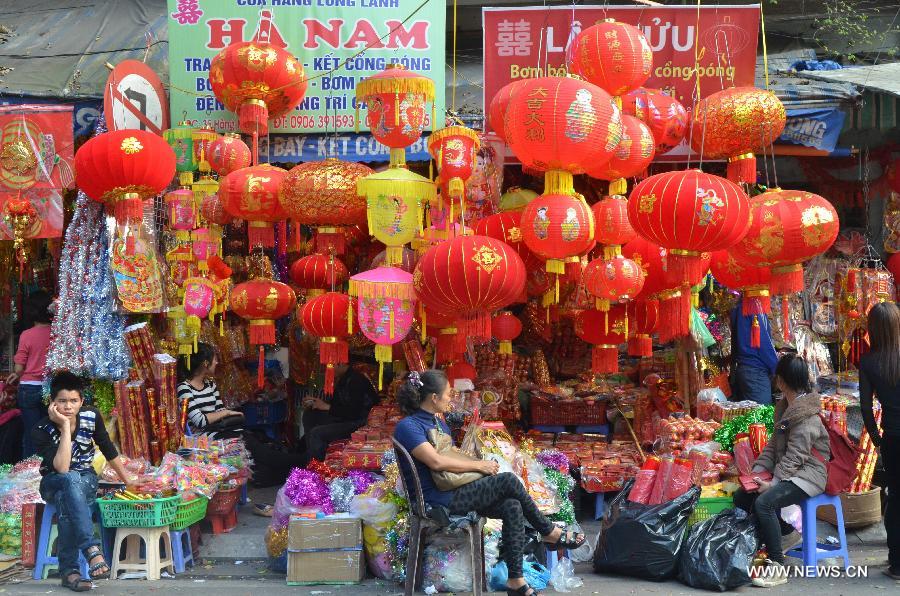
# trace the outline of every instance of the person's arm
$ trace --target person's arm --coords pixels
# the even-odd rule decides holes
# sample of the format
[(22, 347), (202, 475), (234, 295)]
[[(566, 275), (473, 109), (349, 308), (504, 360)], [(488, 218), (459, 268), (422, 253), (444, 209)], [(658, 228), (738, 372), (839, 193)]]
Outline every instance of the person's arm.
[(72, 448), (72, 432), (71, 423), (69, 419), (58, 412), (57, 407), (55, 403), (51, 403), (48, 408), (48, 415), (51, 421), (58, 427), (60, 434), (60, 438), (55, 455), (52, 460), (53, 468), (57, 473), (64, 474), (68, 473), (71, 464)]
[(861, 412), (865, 427), (873, 443), (876, 447), (880, 447), (881, 437), (873, 411), (873, 390), (871, 381), (865, 371), (865, 367), (860, 365), (859, 374), (859, 387)]
[(430, 443), (424, 441), (410, 452), (412, 456), (424, 464), (431, 470), (437, 472), (451, 472), (455, 473), (478, 472), (487, 475), (495, 475), (500, 468), (496, 461), (484, 460), (471, 461), (446, 457), (438, 453)]
[(93, 440), (104, 456), (109, 464), (123, 482), (127, 484), (134, 484), (134, 479), (125, 468), (118, 451), (108, 434), (102, 415), (98, 411), (94, 410), (96, 418)]
[(818, 435), (815, 424), (824, 431), (821, 420), (816, 415), (816, 418), (805, 422), (797, 427), (791, 432), (784, 455), (772, 471), (776, 479), (785, 480), (793, 477), (800, 468), (811, 458), (816, 457), (812, 453), (814, 436)]
[(774, 457), (774, 438), (769, 440), (769, 441), (753, 464), (752, 471), (755, 472), (765, 471), (772, 472), (775, 466)]
[(6, 381), (7, 384), (14, 384), (23, 375), (25, 364), (27, 363), (29, 352), (29, 343), (27, 340), (27, 336), (20, 338), (16, 354), (14, 356), (14, 372), (7, 376)]

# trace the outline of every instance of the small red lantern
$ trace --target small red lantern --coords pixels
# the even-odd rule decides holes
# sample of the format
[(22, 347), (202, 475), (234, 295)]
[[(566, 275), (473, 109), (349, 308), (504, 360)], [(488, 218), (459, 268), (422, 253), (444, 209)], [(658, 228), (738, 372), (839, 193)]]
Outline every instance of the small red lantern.
[(197, 209), (195, 204), (193, 191), (185, 188), (181, 188), (166, 194), (164, 200), (168, 216), (169, 224), (169, 228), (176, 232), (176, 238), (181, 241), (186, 241), (190, 239), (190, 231), (197, 227)]
[(262, 389), (264, 381), (264, 345), (276, 343), (275, 320), (288, 315), (296, 304), (296, 297), (294, 292), (288, 285), (268, 279), (256, 278), (233, 287), (230, 299), (231, 309), (239, 316), (249, 321), (249, 337), (251, 345), (259, 345), (258, 386)]
[(349, 362), (349, 347), (346, 340), (349, 327), (348, 316), (352, 316), (352, 303), (350, 297), (344, 294), (333, 292), (328, 292), (311, 299), (300, 308), (299, 317), (304, 330), (320, 339), (319, 347), (320, 363), (326, 365), (324, 392), (330, 396), (334, 392), (335, 365)]
[(477, 371), (473, 365), (461, 360), (450, 365), (446, 370), (446, 374), (451, 385), (458, 379), (469, 379), (473, 381), (477, 378)]
[(219, 195), (224, 202), (226, 211), (231, 215), (248, 221), (248, 236), (251, 247), (258, 245), (269, 248), (274, 246), (274, 231), (271, 223), (285, 219), (286, 215), (281, 208), (278, 198), (281, 183), (287, 175), (287, 171), (267, 163), (234, 171), (221, 180)]
[(539, 196), (526, 206), (522, 213), (521, 220), (522, 235), (527, 246), (534, 254), (546, 260), (546, 270), (552, 273), (561, 274), (565, 273), (565, 262), (588, 252), (594, 244), (594, 219), (591, 210), (580, 195), (547, 193)]
[[(595, 220), (595, 229), (594, 236), (597, 243), (613, 249), (612, 254), (616, 254), (615, 247), (619, 247), (635, 238), (636, 234), (628, 218), (628, 202), (622, 195), (605, 196), (601, 201), (594, 204), (591, 209)], [(612, 256), (607, 253), (607, 257)]]
[(348, 271), (345, 265), (338, 259), (320, 254), (312, 254), (301, 258), (294, 262), (290, 269), (291, 280), (298, 286), (306, 290), (307, 297), (314, 297), (343, 284), (348, 279)]
[(610, 19), (605, 20), (582, 30), (575, 39), (569, 50), (569, 68), (592, 83), (602, 88), (613, 96), (618, 96), (641, 86), (651, 75), (653, 54), (647, 39), (637, 27)]
[(655, 153), (661, 155), (670, 151), (682, 142), (689, 124), (687, 112), (679, 101), (655, 89), (639, 88), (623, 96), (622, 110), (624, 114), (635, 116), (649, 126), (656, 144)]
[(707, 159), (728, 159), (728, 178), (733, 181), (751, 184), (756, 183), (756, 163), (754, 152), (764, 151), (782, 134), (786, 121), (785, 107), (773, 92), (753, 87), (734, 87), (720, 91), (698, 101), (692, 116), (691, 148)]
[(694, 283), (706, 273), (709, 264), (700, 257), (701, 253), (729, 248), (743, 238), (750, 226), (750, 201), (742, 189), (731, 181), (695, 170), (669, 172), (654, 175), (639, 183), (629, 197), (629, 220), (638, 234), (668, 249), (668, 271), (670, 280), (683, 284)]
[(224, 204), (218, 194), (212, 194), (204, 197), (200, 206), (200, 214), (209, 223), (219, 226), (223, 226), (231, 223), (234, 218), (225, 211)]
[(210, 165), (220, 176), (224, 176), (236, 170), (250, 166), (252, 157), (250, 148), (243, 142), (237, 133), (226, 133), (210, 143), (207, 154)]
[(490, 103), (488, 113), (489, 125), (496, 135), (502, 140), (506, 140), (505, 124), (506, 114), (511, 97), (518, 91), (526, 79), (520, 79), (509, 83), (505, 85), (495, 94)]
[(451, 126), (435, 132), (428, 138), (428, 146), (430, 154), (437, 164), (439, 175), (446, 186), (450, 200), (459, 200), (463, 198), (465, 183), (472, 175), (480, 144), (477, 133), (465, 126)]
[(432, 102), (432, 111), (431, 124), (434, 125), (434, 112), (435, 86), (433, 80), (420, 74), (407, 70), (402, 64), (388, 64), (384, 70), (358, 82), (356, 87), (357, 113), (356, 121), (359, 122), (358, 105), (365, 102), (367, 109), (366, 123), (372, 135), (381, 143), (393, 149), (402, 149), (412, 144), (419, 139), (427, 124), (426, 104)]
[(542, 261), (534, 255), (525, 243), (521, 227), (521, 211), (511, 211), (498, 213), (476, 221), (473, 227), (475, 234), (495, 238), (504, 242), (516, 250), (528, 271), (543, 266)]
[(771, 277), (771, 273), (768, 267), (745, 264), (739, 261), (728, 251), (717, 251), (712, 254), (711, 273), (716, 280), (723, 285), (735, 291), (741, 291), (743, 295), (742, 306), (743, 315), (754, 315), (771, 313), (769, 284)]
[(499, 354), (512, 354), (512, 341), (516, 339), (521, 333), (522, 329), (522, 323), (515, 315), (507, 311), (503, 311), (494, 316), (492, 320), (492, 331), (493, 337), (499, 341)]
[(642, 175), (653, 160), (655, 155), (655, 144), (653, 136), (648, 126), (635, 117), (622, 115), (622, 137), (613, 157), (610, 161), (598, 168), (587, 168), (587, 175), (593, 178), (610, 181), (609, 195), (624, 195), (627, 190), (626, 178)]
[(666, 290), (669, 286), (666, 280), (666, 264), (667, 251), (659, 245), (638, 236), (621, 246), (621, 254), (641, 267), (644, 274), (644, 284), (642, 290), (634, 299), (646, 299), (662, 291)]
[(624, 306), (616, 306), (605, 312), (594, 310), (583, 310), (575, 318), (575, 333), (582, 340), (593, 345), (592, 352), (592, 373), (597, 374), (618, 373), (618, 346), (626, 342), (628, 334), (628, 320)]
[(588, 263), (582, 274), (582, 281), (587, 291), (597, 299), (597, 310), (608, 311), (611, 304), (632, 299), (639, 294), (644, 284), (644, 274), (640, 266), (630, 259), (620, 255), (605, 259), (596, 259)]
[(634, 333), (628, 338), (627, 353), (631, 356), (646, 358), (652, 357), (652, 334), (656, 331), (659, 321), (660, 302), (656, 299), (644, 299), (629, 302), (626, 309)]
[(240, 128), (244, 133), (259, 136), (268, 135), (268, 120), (285, 115), (299, 105), (306, 93), (307, 81), (302, 64), (287, 51), (273, 44), (254, 41), (231, 43), (214, 57), (209, 68), (209, 81), (216, 98), (223, 103), (228, 110), (238, 114)]

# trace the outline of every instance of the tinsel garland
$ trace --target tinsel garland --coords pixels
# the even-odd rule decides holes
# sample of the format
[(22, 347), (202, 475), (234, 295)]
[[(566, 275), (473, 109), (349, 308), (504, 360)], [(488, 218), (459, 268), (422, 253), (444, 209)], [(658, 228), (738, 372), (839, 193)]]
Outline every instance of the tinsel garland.
[[(111, 267), (108, 254), (110, 242), (104, 209), (100, 203), (90, 199), (79, 190), (73, 217), (67, 229), (60, 259), (58, 279), (58, 310), (52, 325), (50, 348), (47, 357), (47, 366), (50, 371), (66, 370), (89, 378), (115, 380), (125, 378), (130, 364), (130, 357), (124, 337), (126, 318), (118, 313)], [(106, 132), (105, 121), (101, 115), (97, 125), (95, 135)]]
[(336, 512), (346, 512), (350, 510), (350, 503), (352, 499), (356, 494), (355, 487), (352, 479), (348, 477), (343, 478), (336, 478), (330, 481), (329, 486), (329, 491), (331, 500), (333, 507)]
[(291, 472), (285, 484), (284, 493), (290, 500), (293, 505), (299, 507), (318, 507), (328, 516), (334, 512), (328, 487), (319, 475), (309, 470), (294, 468)]
[(736, 435), (748, 432), (749, 424), (762, 423), (766, 425), (768, 434), (771, 436), (774, 429), (774, 406), (762, 406), (722, 424), (718, 430), (714, 433), (714, 440), (720, 444), (724, 450), (732, 451)]
[(370, 472), (361, 470), (352, 470), (348, 472), (347, 477), (352, 481), (355, 490), (355, 494), (363, 494), (367, 492), (370, 486), (379, 480), (375, 475)]
[(0, 478), (4, 477), (4, 476), (8, 475), (13, 466), (12, 464), (0, 464)]
[(553, 486), (557, 493), (561, 504), (560, 511), (547, 517), (552, 521), (560, 521), (570, 525), (574, 524), (575, 520), (574, 506), (569, 496), (574, 486), (574, 480), (570, 474), (561, 472), (557, 469), (545, 466), (544, 470), (549, 483)]
[(539, 452), (535, 455), (535, 459), (543, 466), (546, 468), (550, 468), (562, 472), (567, 473), (570, 468), (570, 463), (567, 455), (560, 451), (555, 449), (547, 449)]

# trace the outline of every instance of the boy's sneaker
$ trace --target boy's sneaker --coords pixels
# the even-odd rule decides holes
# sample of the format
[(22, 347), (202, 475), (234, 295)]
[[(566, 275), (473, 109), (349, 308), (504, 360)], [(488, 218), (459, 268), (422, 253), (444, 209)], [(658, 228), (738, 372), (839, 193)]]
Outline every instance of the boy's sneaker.
[(750, 573), (751, 581), (752, 585), (758, 587), (769, 588), (785, 584), (787, 583), (787, 569), (780, 563), (768, 559), (764, 567), (757, 567), (751, 568)]
[(793, 548), (802, 543), (802, 535), (795, 530), (781, 538), (783, 552), (786, 553)]

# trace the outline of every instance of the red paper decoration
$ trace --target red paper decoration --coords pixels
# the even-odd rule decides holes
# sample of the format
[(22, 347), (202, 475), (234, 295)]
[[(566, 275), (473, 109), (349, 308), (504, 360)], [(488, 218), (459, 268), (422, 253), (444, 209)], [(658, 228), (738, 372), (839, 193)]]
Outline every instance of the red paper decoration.
[(756, 162), (754, 152), (763, 151), (781, 135), (786, 122), (786, 112), (783, 104), (773, 92), (753, 87), (733, 87), (718, 92), (697, 102), (691, 123), (692, 129), (690, 141), (693, 149), (708, 159), (728, 159), (728, 178), (733, 181), (752, 184), (756, 182)]
[(642, 32), (635, 26), (610, 19), (591, 26), (580, 32), (569, 49), (569, 69), (592, 83), (602, 88), (613, 96), (618, 96), (641, 86), (651, 75), (653, 56), (650, 46)]
[(498, 213), (476, 221), (473, 227), (475, 234), (495, 238), (504, 242), (514, 249), (521, 258), (527, 270), (531, 270), (543, 266), (543, 262), (531, 252), (525, 242), (521, 226), (522, 211), (512, 211)]
[(619, 255), (606, 259), (596, 259), (588, 263), (582, 274), (582, 281), (587, 291), (597, 299), (597, 309), (603, 311), (609, 310), (611, 304), (632, 299), (639, 294), (644, 284), (644, 274), (640, 266), (630, 259)]
[(660, 302), (656, 299), (643, 299), (630, 302), (626, 305), (626, 310), (633, 333), (628, 339), (627, 352), (629, 356), (645, 358), (652, 357), (652, 334), (656, 331), (659, 321)]
[(240, 138), (237, 133), (226, 133), (210, 143), (207, 155), (211, 168), (221, 176), (227, 175), (236, 170), (247, 167), (251, 164), (251, 150)]
[(262, 389), (264, 380), (264, 344), (275, 344), (275, 320), (288, 315), (296, 304), (296, 297), (294, 292), (288, 285), (267, 279), (253, 279), (233, 287), (230, 298), (230, 305), (235, 314), (249, 321), (249, 337), (251, 345), (259, 345), (258, 386)]
[(594, 221), (592, 212), (582, 197), (566, 194), (543, 194), (535, 199), (523, 210), (521, 218), (521, 230), (526, 245), (533, 253), (547, 261), (546, 268), (549, 273), (565, 274), (565, 261), (586, 253), (594, 246)]
[(679, 101), (655, 89), (639, 88), (623, 96), (622, 110), (624, 114), (634, 116), (648, 125), (653, 135), (656, 145), (655, 154), (661, 155), (670, 151), (682, 142), (689, 124), (687, 112)]
[(704, 275), (708, 267), (700, 257), (700, 253), (729, 248), (743, 238), (750, 226), (750, 202), (743, 190), (731, 181), (695, 170), (662, 173), (649, 177), (634, 188), (629, 199), (629, 220), (637, 233), (669, 250), (667, 266), (670, 280), (684, 284), (693, 283)]
[(527, 79), (520, 79), (509, 83), (504, 86), (495, 94), (490, 103), (488, 113), (489, 124), (491, 128), (502, 140), (506, 140), (505, 125), (506, 112), (511, 98), (518, 90)]
[(524, 167), (540, 171), (563, 170), (574, 174), (583, 173), (586, 168), (609, 161), (622, 137), (621, 113), (608, 93), (595, 85), (578, 79), (565, 77), (543, 77), (525, 81), (509, 101), (506, 123), (507, 142)]
[(232, 223), (233, 217), (225, 211), (224, 204), (218, 194), (211, 194), (204, 197), (201, 203), (200, 210), (201, 215), (209, 223), (222, 226)]
[(326, 365), (325, 383), (324, 390), (327, 395), (333, 394), (335, 373), (334, 369), (335, 365), (349, 362), (349, 349), (346, 339), (349, 335), (348, 313), (352, 313), (352, 303), (350, 297), (344, 294), (333, 292), (328, 292), (311, 299), (300, 308), (299, 314), (302, 326), (306, 332), (320, 339), (319, 347), (320, 363)]
[(286, 216), (278, 202), (279, 189), (288, 172), (278, 167), (267, 164), (238, 169), (224, 177), (220, 182), (219, 196), (224, 202), (226, 211), (234, 217), (248, 220), (248, 236), (251, 247), (258, 245), (265, 247), (274, 247), (274, 233), (272, 222), (283, 220)]
[(522, 323), (516, 316), (507, 311), (503, 311), (494, 316), (492, 320), (492, 331), (493, 337), (499, 341), (499, 354), (512, 354), (512, 341), (516, 339), (521, 333), (522, 329)]
[(769, 285), (771, 277), (771, 273), (768, 267), (746, 264), (738, 260), (728, 251), (717, 251), (712, 254), (711, 273), (719, 283), (729, 288), (743, 293), (742, 308), (743, 315), (770, 314), (770, 294)]
[[(427, 124), (426, 103), (435, 101), (435, 84), (429, 77), (407, 70), (402, 64), (388, 64), (384, 70), (359, 82), (356, 89), (357, 105), (364, 102), (367, 108), (366, 123), (372, 135), (381, 143), (393, 149), (403, 149), (419, 139)], [(432, 124), (434, 118), (432, 103)]]
[(480, 146), (478, 135), (472, 130), (463, 126), (451, 126), (435, 132), (428, 138), (428, 148), (432, 158), (436, 161), (442, 184), (446, 186), (447, 194), (451, 200), (460, 200), (463, 196), (466, 181), (471, 177), (475, 165), (477, 152)]
[(637, 236), (628, 218), (628, 202), (622, 195), (606, 196), (591, 207), (595, 222), (595, 229), (594, 236), (597, 243), (609, 247), (618, 247), (630, 241)]
[(238, 114), (240, 128), (244, 133), (262, 136), (268, 135), (268, 120), (282, 116), (293, 110), (302, 100), (307, 90), (307, 80), (301, 63), (287, 51), (273, 44), (254, 41), (231, 43), (214, 57), (209, 68), (209, 81), (213, 92), (228, 110)]
[(306, 290), (308, 297), (317, 296), (325, 291), (341, 285), (348, 279), (348, 271), (345, 265), (338, 259), (320, 254), (312, 254), (301, 258), (294, 262), (290, 269), (291, 280), (298, 286)]
[(624, 306), (616, 306), (605, 312), (594, 310), (583, 310), (576, 316), (574, 328), (577, 336), (584, 341), (593, 345), (592, 354), (592, 373), (597, 374), (618, 373), (618, 346), (626, 341), (628, 333), (628, 320)]
[(655, 142), (650, 128), (638, 119), (632, 116), (622, 115), (622, 121), (623, 127), (621, 140), (611, 160), (607, 163), (598, 168), (587, 168), (587, 175), (593, 178), (610, 181), (609, 195), (624, 195), (627, 190), (627, 184), (625, 179), (643, 174), (655, 157)]
[(457, 361), (450, 365), (445, 372), (451, 385), (458, 379), (469, 379), (473, 381), (477, 378), (477, 372), (474, 366), (464, 361)]

